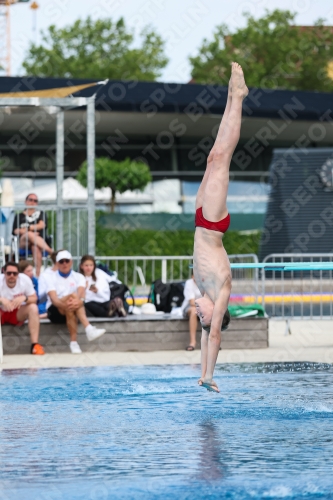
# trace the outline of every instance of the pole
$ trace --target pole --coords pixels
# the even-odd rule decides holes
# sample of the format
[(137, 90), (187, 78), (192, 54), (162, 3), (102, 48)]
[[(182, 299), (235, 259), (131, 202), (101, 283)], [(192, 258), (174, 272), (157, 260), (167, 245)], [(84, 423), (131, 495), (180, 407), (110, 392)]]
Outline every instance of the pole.
[(88, 201), (87, 207), (88, 209), (88, 229), (89, 233), (88, 242), (88, 254), (95, 255), (96, 232), (95, 217), (95, 201), (94, 197), (95, 183), (95, 95), (94, 97), (89, 98), (87, 106), (87, 179)]
[(3, 362), (3, 346), (2, 335), (1, 318), (0, 319), (0, 364), (4, 363)]
[(163, 283), (167, 283), (167, 261), (166, 259), (162, 259), (161, 279), (161, 280)]
[(64, 111), (60, 107), (57, 113), (56, 134), (56, 173), (57, 195), (57, 208), (56, 231), (56, 247), (59, 251), (59, 249), (63, 248), (63, 190), (64, 168)]
[(6, 72), (7, 76), (11, 76), (11, 45), (10, 18), (10, 2), (11, 1), (7, 0), (6, 4), (6, 8), (7, 28), (7, 43), (6, 41), (7, 49), (7, 58), (6, 56), (7, 62), (7, 68)]

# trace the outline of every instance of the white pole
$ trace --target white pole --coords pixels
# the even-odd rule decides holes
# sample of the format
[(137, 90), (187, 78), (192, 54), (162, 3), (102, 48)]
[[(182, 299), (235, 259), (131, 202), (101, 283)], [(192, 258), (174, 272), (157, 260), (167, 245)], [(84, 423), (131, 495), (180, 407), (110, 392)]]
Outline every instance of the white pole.
[(162, 273), (161, 280), (163, 283), (167, 283), (167, 261), (166, 259), (162, 259)]
[(3, 362), (3, 349), (2, 334), (1, 319), (0, 322), (0, 364), (4, 363)]
[(94, 197), (95, 183), (95, 96), (89, 98), (87, 106), (87, 181), (88, 201), (87, 205), (88, 211), (88, 226), (89, 230), (88, 247), (88, 253), (95, 256), (95, 201)]
[(57, 195), (57, 220), (56, 224), (57, 228), (56, 235), (56, 249), (61, 249), (63, 246), (63, 190), (64, 168), (64, 112), (60, 107), (57, 113), (56, 136), (56, 173)]

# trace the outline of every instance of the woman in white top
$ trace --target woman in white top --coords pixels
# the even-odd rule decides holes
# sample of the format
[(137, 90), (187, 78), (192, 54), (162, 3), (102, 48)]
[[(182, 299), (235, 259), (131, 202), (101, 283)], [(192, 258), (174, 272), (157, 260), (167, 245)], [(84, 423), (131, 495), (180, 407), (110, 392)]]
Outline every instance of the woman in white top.
[(82, 273), (86, 280), (86, 284), (85, 307), (87, 316), (94, 317), (106, 317), (109, 315), (110, 307), (110, 294), (109, 281), (112, 281), (112, 278), (108, 276), (105, 272), (97, 268), (94, 257), (89, 255), (84, 255), (81, 259), (79, 271)]

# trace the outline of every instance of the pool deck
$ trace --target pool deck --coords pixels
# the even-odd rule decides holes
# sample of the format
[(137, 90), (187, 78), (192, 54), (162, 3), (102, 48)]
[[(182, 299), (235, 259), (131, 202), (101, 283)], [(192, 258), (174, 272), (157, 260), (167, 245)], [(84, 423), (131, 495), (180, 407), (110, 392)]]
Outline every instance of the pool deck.
[[(269, 327), (269, 347), (265, 349), (249, 349), (221, 350), (218, 357), (218, 363), (286, 362), (301, 361), (328, 363), (333, 363), (333, 322), (328, 320), (318, 321), (314, 320), (302, 321), (294, 321), (290, 323), (291, 334), (286, 334), (286, 322), (270, 320)], [(0, 369), (14, 369), (74, 367), (113, 366), (140, 365), (193, 364), (200, 363), (200, 349), (193, 352), (187, 352), (183, 350), (156, 351), (150, 352), (87, 352), (77, 355), (66, 353), (47, 354), (43, 356), (21, 355), (5, 355)]]

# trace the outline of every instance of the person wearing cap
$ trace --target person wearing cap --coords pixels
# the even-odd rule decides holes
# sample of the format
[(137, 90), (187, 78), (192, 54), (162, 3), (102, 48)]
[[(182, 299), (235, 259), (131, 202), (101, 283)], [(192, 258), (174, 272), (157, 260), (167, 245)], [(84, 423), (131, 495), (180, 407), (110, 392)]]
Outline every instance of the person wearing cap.
[(31, 280), (28, 276), (19, 273), (18, 263), (12, 262), (7, 262), (3, 269), (3, 274), (0, 275), (0, 303), (1, 325), (6, 324), (10, 324), (16, 326), (21, 326), (27, 319), (31, 342), (31, 354), (38, 355), (44, 355), (44, 350), (38, 341), (40, 324), (37, 305), (37, 297)]
[(58, 252), (56, 259), (58, 269), (53, 275), (49, 282), (47, 292), (50, 300), (50, 304), (47, 310), (48, 317), (52, 323), (63, 324), (67, 324), (70, 335), (70, 349), (73, 354), (79, 354), (82, 352), (77, 341), (77, 337), (78, 319), (84, 327), (89, 342), (96, 339), (105, 333), (105, 329), (98, 329), (89, 323), (84, 309), (86, 283), (83, 275), (72, 270), (72, 255), (66, 249)]

